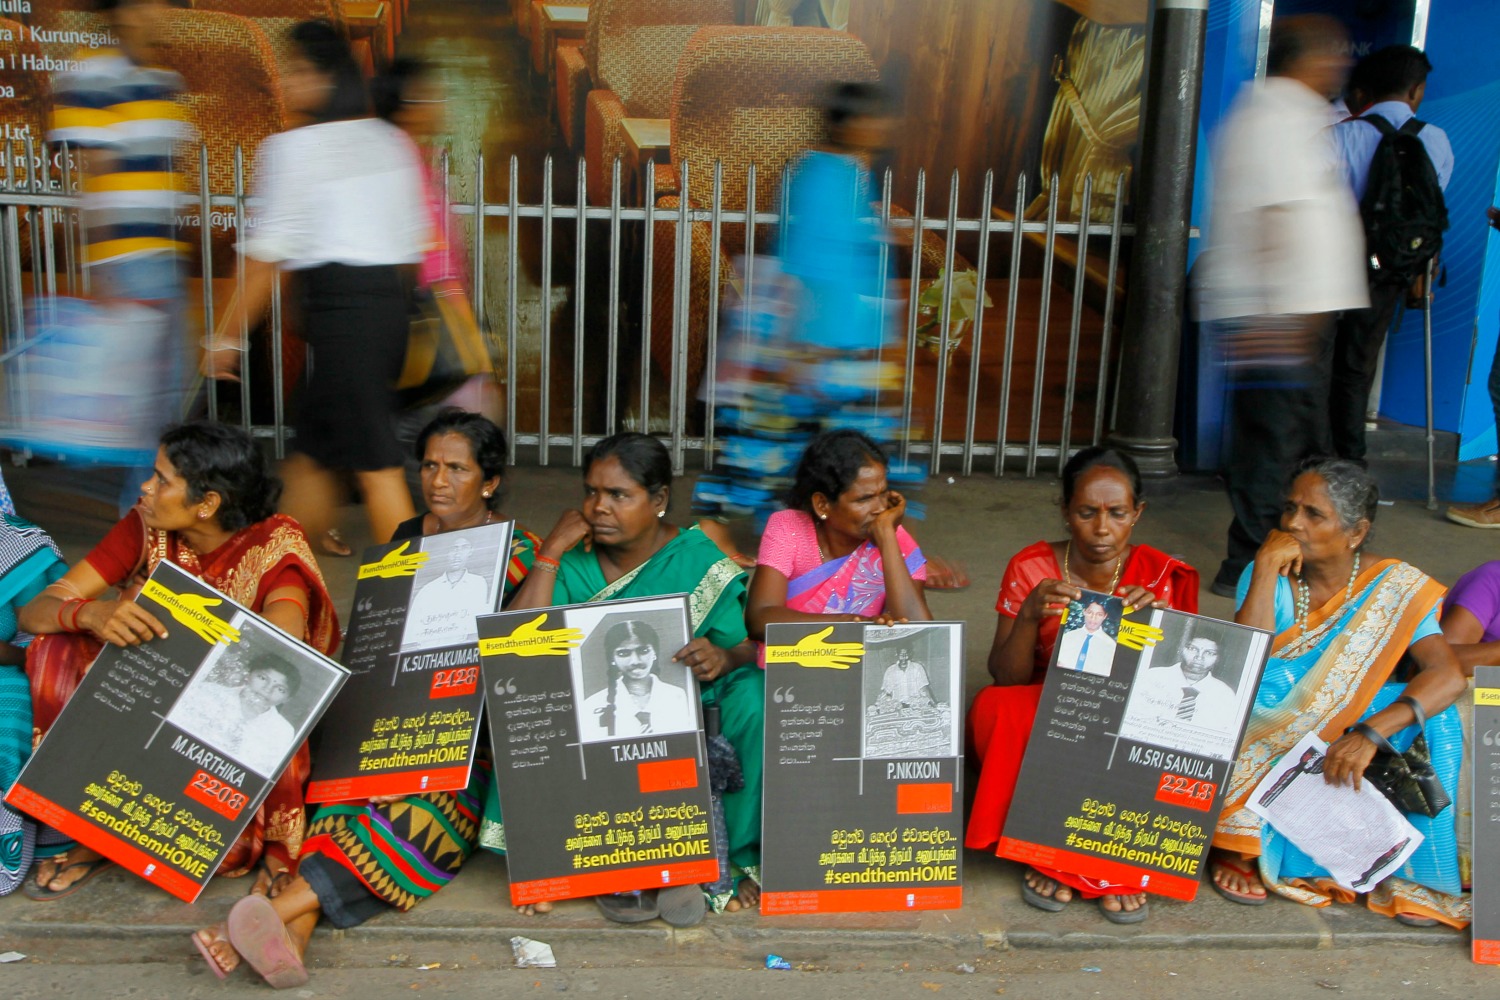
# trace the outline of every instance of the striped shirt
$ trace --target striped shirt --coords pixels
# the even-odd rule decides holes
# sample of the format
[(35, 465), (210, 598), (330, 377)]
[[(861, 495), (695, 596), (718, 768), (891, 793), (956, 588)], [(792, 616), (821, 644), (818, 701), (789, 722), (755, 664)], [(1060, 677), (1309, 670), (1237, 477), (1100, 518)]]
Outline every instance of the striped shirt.
[[(177, 239), (175, 216), (189, 189), (176, 161), (177, 146), (194, 133), (177, 98), (184, 86), (181, 77), (171, 70), (139, 66), (114, 47), (80, 52), (79, 69), (59, 75), (54, 81), (54, 105), (49, 140), (91, 150), (83, 191), (87, 265), (93, 267), (124, 262), (148, 255), (186, 253), (187, 245)], [(162, 299), (177, 293), (175, 289), (163, 289)]]

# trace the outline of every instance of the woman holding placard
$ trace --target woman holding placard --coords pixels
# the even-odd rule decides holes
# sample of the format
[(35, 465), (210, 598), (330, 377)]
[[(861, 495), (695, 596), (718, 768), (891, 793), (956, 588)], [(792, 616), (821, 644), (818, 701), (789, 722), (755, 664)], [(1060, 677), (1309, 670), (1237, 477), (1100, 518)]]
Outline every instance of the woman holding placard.
[[(491, 777), (487, 763), (474, 766), (468, 787), (459, 791), (376, 797), (366, 801), (328, 804), (320, 807), (310, 823), (297, 876), (262, 900), (243, 900), (232, 909), (225, 923), (197, 931), (193, 942), (220, 979), (245, 960), (275, 986), (298, 985), (307, 979), (302, 957), (320, 915), (340, 930), (353, 927), (393, 908), (404, 913), (448, 884), (471, 854), (480, 838), (480, 819)], [(416, 442), (425, 512), (398, 527), (393, 541), (473, 528), (505, 520), (498, 512), (506, 451), (504, 432), (483, 416), (450, 407), (424, 426)], [(537, 536), (516, 527), (506, 579), (507, 599), (531, 567)]]
[[(1086, 590), (1123, 596), (1129, 610), (1161, 605), (1196, 614), (1199, 575), (1192, 567), (1153, 548), (1132, 542), (1133, 530), (1145, 509), (1140, 475), (1132, 459), (1117, 450), (1095, 446), (1078, 452), (1063, 468), (1061, 511), (1070, 536), (1064, 541), (1035, 543), (1015, 555), (1006, 568), (997, 602), (998, 622), (987, 665), (995, 684), (982, 690), (969, 711), (969, 741), (982, 766), (966, 836), (966, 847), (991, 850), (1000, 840), (1043, 689), (1042, 684), (1067, 606)], [(1024, 901), (1038, 909), (1059, 912), (1075, 895), (1097, 900), (1101, 913), (1113, 923), (1139, 923), (1149, 912), (1144, 892), (1059, 870), (1031, 867), (1026, 871), (1022, 888)]]
[[(1239, 580), (1237, 622), (1277, 633), (1225, 797), (1210, 859), (1212, 886), (1226, 899), (1248, 905), (1264, 904), (1269, 891), (1315, 907), (1354, 900), (1354, 893), (1333, 883), (1328, 873), (1246, 806), (1252, 792), (1283, 755), (1309, 732), (1329, 743), (1322, 773), (1329, 784), (1370, 784), (1364, 773), (1383, 740), (1404, 750), (1417, 735), (1425, 735), (1433, 772), (1450, 798), (1455, 796), (1463, 752), (1462, 730), (1454, 702), (1466, 689), (1466, 677), (1437, 620), (1444, 587), (1409, 564), (1365, 552), (1378, 506), (1379, 488), (1362, 466), (1344, 460), (1316, 459), (1303, 464), (1288, 490), (1279, 530), (1272, 530)], [(1473, 914), (1462, 887), (1452, 806), (1434, 816), (1406, 813), (1424, 840), (1399, 871), (1376, 885), (1366, 898), (1371, 909), (1410, 925), (1466, 927)]]
[[(151, 477), (141, 484), (142, 499), (83, 560), (21, 609), (20, 626), (39, 637), (26, 652), (37, 738), (51, 726), (104, 642), (132, 646), (166, 634), (164, 624), (133, 601), (136, 589), (163, 559), (220, 589), (276, 627), (329, 655), (342, 639), (328, 591), (302, 527), (290, 517), (274, 513), (281, 486), (250, 435), (237, 427), (215, 423), (188, 423), (163, 434)], [(219, 873), (233, 877), (261, 867), (255, 891), (267, 891), (274, 878), (294, 865), (307, 823), (302, 795), (311, 763), (305, 746), (300, 748), (249, 826), (225, 856)], [(24, 891), (34, 899), (54, 899), (67, 894), (109, 864), (90, 849), (75, 847), (40, 864)]]
[[(719, 894), (708, 901), (715, 909), (734, 910), (759, 903), (758, 887), (764, 696), (763, 672), (753, 668), (755, 654), (744, 629), (745, 573), (697, 527), (682, 529), (666, 520), (672, 482), (670, 455), (653, 436), (625, 432), (602, 440), (591, 450), (584, 464), (584, 501), (580, 509), (566, 511), (543, 542), (532, 571), (510, 607), (519, 609), (689, 593), (693, 639), (670, 658), (688, 666), (699, 681), (702, 704), (719, 707), (723, 732), (740, 757), (745, 788), (724, 796), (729, 855), (738, 880), (737, 892)], [(704, 911), (704, 895), (695, 887), (678, 886), (650, 894), (596, 897), (607, 917), (625, 923), (659, 916), (679, 927), (697, 923)]]

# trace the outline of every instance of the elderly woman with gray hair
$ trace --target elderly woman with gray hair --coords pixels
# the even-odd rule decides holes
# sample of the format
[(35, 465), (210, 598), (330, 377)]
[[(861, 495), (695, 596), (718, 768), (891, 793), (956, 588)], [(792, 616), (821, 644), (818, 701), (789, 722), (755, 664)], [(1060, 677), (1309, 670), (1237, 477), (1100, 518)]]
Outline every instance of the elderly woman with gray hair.
[[(1381, 736), (1402, 751), (1415, 739), (1422, 715), (1434, 770), (1450, 797), (1455, 793), (1462, 756), (1462, 731), (1453, 703), (1465, 689), (1465, 677), (1436, 620), (1444, 588), (1413, 566), (1366, 552), (1378, 504), (1378, 486), (1362, 467), (1344, 460), (1312, 459), (1300, 466), (1286, 495), (1279, 530), (1272, 530), (1239, 580), (1236, 622), (1276, 633), (1228, 791), (1210, 862), (1213, 888), (1230, 901), (1256, 906), (1267, 901), (1267, 890), (1314, 907), (1353, 901), (1355, 894), (1335, 884), (1326, 871), (1247, 807), (1250, 794), (1275, 764), (1309, 732), (1330, 744), (1322, 773), (1327, 783), (1359, 786)], [(1416, 927), (1443, 923), (1460, 929), (1470, 922), (1472, 908), (1461, 886), (1453, 809), (1450, 805), (1435, 816), (1407, 815), (1425, 839), (1400, 872), (1379, 883), (1367, 896), (1370, 909)]]

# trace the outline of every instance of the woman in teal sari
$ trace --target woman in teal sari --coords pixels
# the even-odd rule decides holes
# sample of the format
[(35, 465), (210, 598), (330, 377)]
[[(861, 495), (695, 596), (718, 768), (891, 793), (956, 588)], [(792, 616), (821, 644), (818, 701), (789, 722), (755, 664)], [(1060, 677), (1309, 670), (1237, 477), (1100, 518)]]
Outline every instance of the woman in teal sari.
[[(688, 593), (693, 639), (671, 658), (690, 667), (699, 682), (703, 706), (718, 706), (724, 734), (739, 756), (745, 787), (723, 796), (730, 861), (737, 886), (734, 892), (717, 892), (707, 901), (717, 910), (734, 910), (758, 904), (758, 887), (764, 715), (764, 680), (745, 630), (745, 573), (696, 527), (681, 529), (666, 519), (672, 479), (670, 457), (659, 441), (647, 435), (628, 433), (609, 437), (595, 445), (585, 461), (583, 509), (566, 511), (540, 546), (530, 574), (510, 604), (512, 610)], [(694, 887), (672, 887), (650, 896), (598, 897), (601, 908), (611, 919), (633, 922), (659, 915), (678, 926), (697, 922), (704, 910), (703, 895)]]
[[(1267, 900), (1267, 890), (1313, 907), (1352, 901), (1356, 893), (1333, 882), (1326, 871), (1246, 806), (1252, 792), (1274, 765), (1308, 733), (1315, 733), (1329, 745), (1322, 772), (1327, 783), (1359, 785), (1377, 749), (1372, 734), (1383, 736), (1404, 752), (1418, 735), (1412, 701), (1419, 703), (1428, 719), (1425, 732), (1434, 770), (1450, 796), (1456, 798), (1464, 742), (1455, 701), (1467, 687), (1459, 662), (1440, 630), (1436, 615), (1445, 588), (1415, 568), (1398, 560), (1374, 558), (1364, 551), (1378, 505), (1378, 488), (1363, 468), (1343, 460), (1315, 460), (1305, 465), (1291, 484), (1279, 530), (1272, 530), (1240, 580), (1237, 622), (1277, 633), (1228, 788), (1210, 862), (1213, 888), (1232, 902), (1258, 906)], [(1453, 806), (1434, 816), (1407, 814), (1424, 839), (1414, 855), (1395, 873), (1368, 890), (1369, 909), (1413, 926), (1468, 926), (1471, 902), (1462, 890)]]
[[(24, 669), (25, 649), (31, 637), (18, 631), (17, 612), (48, 585), (61, 578), (68, 568), (52, 539), (40, 528), (15, 516), (13, 510), (0, 513), (0, 789), (9, 789), (31, 755), (33, 739), (30, 686)], [(0, 896), (10, 894), (24, 881), (38, 848), (36, 823), (0, 803)], [(39, 846), (42, 854), (61, 853), (67, 842)]]

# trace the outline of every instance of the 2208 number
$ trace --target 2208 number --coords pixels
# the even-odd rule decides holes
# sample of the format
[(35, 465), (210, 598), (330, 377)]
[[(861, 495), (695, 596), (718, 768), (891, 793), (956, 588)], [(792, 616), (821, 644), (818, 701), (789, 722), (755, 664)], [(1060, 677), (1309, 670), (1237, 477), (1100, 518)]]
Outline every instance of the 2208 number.
[(448, 669), (435, 671), (429, 693), (430, 699), (468, 695), (474, 694), (477, 689), (479, 668), (475, 666)]
[(248, 796), (200, 769), (194, 776), (183, 793), (189, 797), (231, 820), (236, 819), (248, 802)]

